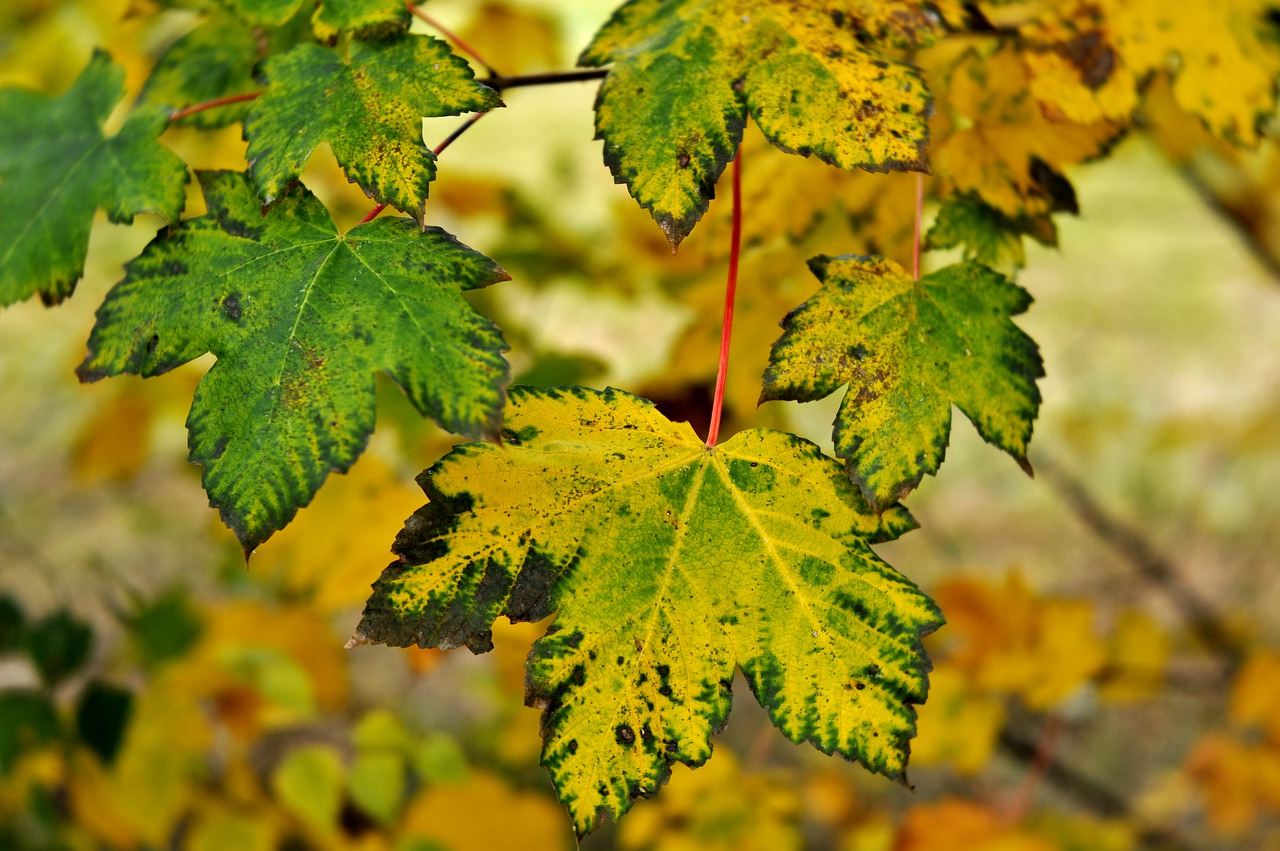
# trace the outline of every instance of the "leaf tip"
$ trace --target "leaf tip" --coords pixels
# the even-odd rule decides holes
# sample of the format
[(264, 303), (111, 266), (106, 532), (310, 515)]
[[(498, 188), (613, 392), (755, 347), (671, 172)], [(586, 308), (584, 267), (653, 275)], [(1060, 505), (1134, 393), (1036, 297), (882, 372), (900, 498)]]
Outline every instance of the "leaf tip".
[(1029, 460), (1023, 455), (1016, 455), (1014, 459), (1022, 471), (1031, 479), (1035, 479), (1035, 472)]
[(358, 629), (344, 645), (344, 649), (349, 650), (362, 646), (371, 644), (372, 642), (368, 635)]

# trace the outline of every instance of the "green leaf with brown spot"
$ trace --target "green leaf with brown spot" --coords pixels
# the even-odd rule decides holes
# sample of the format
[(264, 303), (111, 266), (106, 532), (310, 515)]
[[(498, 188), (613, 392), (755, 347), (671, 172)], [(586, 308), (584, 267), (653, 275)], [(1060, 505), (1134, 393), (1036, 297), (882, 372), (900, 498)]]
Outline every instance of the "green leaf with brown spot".
[(323, 206), (308, 191), (293, 193), (264, 217), (248, 179), (234, 172), (201, 173), (209, 213), (158, 234), (101, 306), (79, 374), (86, 382), (122, 372), (154, 377), (211, 351), (218, 360), (198, 386), (188, 421), (191, 461), (202, 465), (205, 490), (248, 552), (285, 525), (313, 496), (331, 471), (345, 472), (364, 449), (375, 422), (375, 373), (386, 371), (400, 384), (417, 409), (450, 430), (475, 437), (497, 432), (509, 374), (499, 329), (469, 306), (462, 293), (508, 278), (502, 268), (435, 227), (422, 232), (411, 219), (383, 217), (340, 235)]
[(153, 106), (137, 109), (114, 137), (106, 138), (102, 126), (124, 94), (124, 71), (101, 52), (96, 52), (79, 78), (65, 94), (54, 97), (19, 89), (0, 89), (0, 305), (14, 304), (37, 294), (48, 305), (69, 297), (83, 273), (94, 210), (103, 208), (111, 221), (128, 223), (139, 213), (152, 212), (176, 222), (184, 206), (187, 169), (181, 158), (156, 141), (167, 125), (167, 111)]
[(774, 0), (630, 0), (614, 13), (579, 60), (583, 66), (612, 66), (596, 100), (596, 137), (604, 141), (604, 158), (614, 175), (652, 215), (676, 246), (706, 212), (717, 180), (738, 149), (748, 111), (772, 143), (786, 151), (819, 158), (844, 169), (923, 170), (931, 100), (924, 82), (916, 70), (881, 53), (876, 45), (925, 43), (935, 35), (935, 19), (926, 3), (909, 0), (835, 2), (812, 0), (785, 3)]
[(410, 14), (404, 0), (325, 0), (313, 15), (313, 23), (319, 37), (328, 39), (340, 32), (367, 34), (386, 33), (401, 29), (407, 29), (410, 21)]
[(953, 403), (971, 420), (984, 440), (1008, 452), (1029, 472), (1026, 451), (1041, 399), (1036, 382), (1045, 373), (1037, 346), (1010, 318), (1024, 312), (1032, 301), (1027, 292), (990, 269), (971, 262), (950, 266), (915, 281), (897, 264), (880, 258), (819, 256), (808, 264), (823, 285), (821, 291), (783, 319), (784, 332), (772, 349), (760, 400), (815, 401), (849, 385), (833, 426), (835, 448), (866, 497), (878, 510), (891, 505), (916, 487), (925, 473), (935, 474), (948, 447)]
[(654, 795), (676, 763), (700, 765), (711, 755), (710, 737), (727, 721), (733, 672), (739, 668), (776, 725), (789, 739), (855, 760), (891, 778), (903, 779), (918, 704), (926, 698), (929, 663), (919, 639), (943, 622), (933, 602), (874, 554), (869, 545), (909, 530), (915, 524), (901, 507), (876, 516), (836, 462), (796, 436), (768, 430), (743, 431), (712, 450), (686, 424), (667, 421), (649, 402), (619, 391), (515, 389), (507, 406), (503, 443), (461, 445), (419, 479), (430, 501), (408, 520), (393, 549), (399, 556), (376, 583), (354, 641), (488, 650), (495, 618), (530, 621), (559, 614), (529, 655), (527, 702), (543, 709), (543, 759), (580, 835), (626, 812), (638, 797)]
[(388, 41), (352, 41), (345, 57), (336, 49), (306, 43), (263, 63), (269, 89), (251, 105), (245, 123), (250, 173), (265, 203), (274, 203), (299, 176), (317, 145), (327, 142), (348, 177), (377, 202), (390, 204), (421, 221), (430, 183), (435, 177), (435, 156), (423, 141), (422, 118), (486, 110), (502, 105), (497, 93), (475, 81), (471, 67), (452, 53), (444, 42), (425, 36), (405, 35)]

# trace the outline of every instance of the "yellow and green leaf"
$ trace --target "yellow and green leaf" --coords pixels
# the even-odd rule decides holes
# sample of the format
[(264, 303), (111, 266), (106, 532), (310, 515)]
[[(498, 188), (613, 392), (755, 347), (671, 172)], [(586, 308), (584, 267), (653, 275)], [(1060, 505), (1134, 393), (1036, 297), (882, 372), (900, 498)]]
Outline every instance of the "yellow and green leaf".
[(98, 316), (79, 375), (89, 381), (126, 372), (153, 377), (211, 351), (219, 360), (198, 386), (188, 421), (191, 460), (204, 466), (204, 484), (211, 500), (248, 552), (282, 527), (313, 497), (330, 471), (345, 472), (363, 450), (374, 425), (376, 371), (390, 372), (419, 411), (453, 431), (477, 437), (497, 430), (509, 372), (499, 329), (472, 309), (461, 293), (507, 279), (502, 268), (435, 227), (423, 232), (408, 218), (382, 218), (340, 235), (321, 203), (308, 193), (294, 193), (264, 218), (248, 179), (234, 172), (201, 173), (209, 213), (161, 233), (108, 295)]
[(748, 430), (711, 449), (687, 425), (669, 422), (644, 400), (619, 391), (517, 389), (507, 407), (503, 443), (460, 446), (419, 479), (430, 501), (407, 522), (394, 547), (399, 557), (378, 580), (354, 640), (488, 650), (494, 619), (533, 620), (559, 613), (530, 655), (526, 701), (543, 709), (543, 759), (580, 835), (594, 828), (602, 814), (617, 818), (638, 798), (656, 793), (676, 763), (699, 766), (711, 755), (710, 738), (727, 720), (733, 671), (739, 667), (776, 726), (790, 739), (859, 761), (872, 770), (902, 780), (915, 724), (914, 707), (926, 698), (928, 661), (919, 639), (943, 622), (935, 604), (873, 553), (869, 545), (912, 529), (913, 521), (901, 507), (876, 516), (837, 463), (800, 438), (767, 430)]
[(876, 43), (904, 44), (928, 41), (934, 28), (923, 3), (904, 0), (886, 3), (812, 1), (785, 3), (756, 0), (630, 0), (614, 13), (579, 60), (583, 66), (611, 66), (596, 103), (596, 136), (604, 141), (604, 158), (614, 175), (653, 216), (674, 246), (679, 244), (707, 210), (719, 175), (736, 153), (749, 112), (769, 140), (785, 151), (818, 158), (845, 169), (923, 170), (930, 96), (916, 69), (881, 54)]
[(843, 385), (849, 386), (835, 419), (834, 446), (870, 504), (882, 510), (915, 489), (925, 473), (936, 473), (948, 446), (953, 403), (972, 421), (984, 439), (1009, 453), (1027, 470), (1026, 451), (1041, 398), (1035, 381), (1044, 374), (1037, 346), (1010, 319), (1026, 310), (1031, 300), (1026, 291), (986, 267), (971, 263), (950, 266), (915, 281), (897, 263), (877, 258), (819, 256), (809, 266), (823, 284), (819, 293), (787, 316), (764, 377), (762, 400), (812, 401), (826, 397)]

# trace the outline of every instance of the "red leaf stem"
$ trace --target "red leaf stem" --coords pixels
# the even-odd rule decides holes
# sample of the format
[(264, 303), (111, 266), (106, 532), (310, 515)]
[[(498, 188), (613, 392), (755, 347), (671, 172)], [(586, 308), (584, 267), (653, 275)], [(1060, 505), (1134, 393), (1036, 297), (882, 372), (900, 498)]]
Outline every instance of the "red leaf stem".
[(741, 244), (742, 209), (741, 196), (741, 147), (733, 161), (732, 225), (731, 244), (718, 372), (715, 388), (711, 417), (706, 444), (710, 448), (716, 445), (719, 435), (729, 356)]
[(206, 110), (236, 103), (254, 100), (260, 96), (262, 92), (254, 92), (227, 96), (189, 106), (172, 112), (169, 118), (170, 123)]
[(410, 0), (406, 0), (405, 5), (409, 12), (443, 35), (458, 48), (478, 62), (491, 76), (496, 77), (501, 75), (489, 64), (485, 58), (474, 49), (465, 41), (416, 6)]

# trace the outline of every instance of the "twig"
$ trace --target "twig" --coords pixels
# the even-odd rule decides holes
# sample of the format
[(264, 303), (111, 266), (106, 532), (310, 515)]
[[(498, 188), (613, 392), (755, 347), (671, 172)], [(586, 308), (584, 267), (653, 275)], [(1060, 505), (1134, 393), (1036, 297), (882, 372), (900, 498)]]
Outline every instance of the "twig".
[(487, 72), (491, 76), (497, 77), (498, 73), (479, 52), (474, 49), (465, 41), (420, 9), (410, 0), (406, 0), (405, 5), (409, 12), (442, 34), (457, 47), (478, 62)]
[(1118, 551), (1141, 576), (1162, 592), (1182, 614), (1194, 635), (1208, 648), (1224, 657), (1230, 669), (1238, 667), (1244, 654), (1240, 643), (1209, 603), (1193, 588), (1187, 584), (1171, 562), (1155, 550), (1138, 531), (1107, 513), (1081, 482), (1056, 463), (1039, 460), (1038, 464), (1051, 488), (1071, 507), (1076, 515), (1098, 538)]
[(170, 123), (210, 109), (232, 104), (254, 100), (260, 96), (262, 92), (254, 92), (227, 96), (196, 104), (171, 112), (169, 119)]

